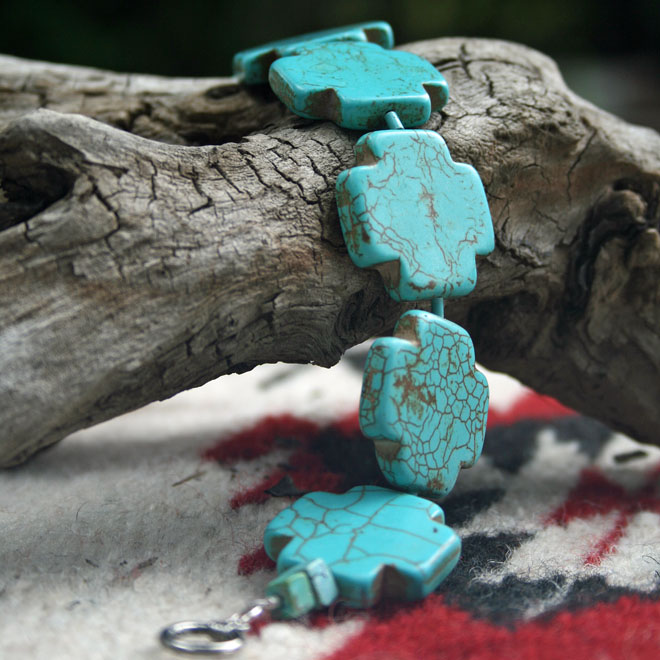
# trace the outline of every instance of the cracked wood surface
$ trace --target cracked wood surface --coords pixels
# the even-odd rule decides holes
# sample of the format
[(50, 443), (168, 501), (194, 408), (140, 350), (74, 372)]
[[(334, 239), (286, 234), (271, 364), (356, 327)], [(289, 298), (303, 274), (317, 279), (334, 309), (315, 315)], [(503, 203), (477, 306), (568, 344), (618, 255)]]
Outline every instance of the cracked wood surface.
[[(377, 272), (358, 270), (348, 258), (338, 223), (333, 187), (338, 173), (354, 165), (353, 146), (360, 134), (290, 116), (267, 89), (243, 89), (231, 79), (173, 79), (121, 74), (0, 57), (0, 425), (0, 465), (16, 464), (73, 431), (228, 373), (279, 360), (332, 365), (347, 347), (376, 334), (389, 332), (406, 307), (389, 299)], [(439, 39), (405, 46), (436, 64), (450, 83), (451, 102), (424, 127), (442, 133), (455, 160), (474, 164), (484, 181), (494, 222), (497, 249), (480, 261), (476, 291), (447, 305), (447, 316), (470, 330), (480, 361), (644, 441), (657, 443), (660, 420), (660, 135), (649, 129), (631, 126), (595, 108), (567, 90), (552, 60), (519, 45), (487, 40)]]

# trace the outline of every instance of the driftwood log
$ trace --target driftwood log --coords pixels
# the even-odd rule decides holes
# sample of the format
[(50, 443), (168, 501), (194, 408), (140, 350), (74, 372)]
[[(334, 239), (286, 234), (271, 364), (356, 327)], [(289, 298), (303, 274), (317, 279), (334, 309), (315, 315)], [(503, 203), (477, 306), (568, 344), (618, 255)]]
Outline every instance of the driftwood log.
[[(113, 73), (2, 57), (0, 69), (0, 465), (14, 465), (71, 432), (225, 374), (280, 360), (332, 366), (347, 347), (392, 328), (403, 307), (387, 298), (377, 272), (358, 270), (348, 258), (339, 228), (333, 190), (337, 174), (354, 164), (353, 146), (359, 135), (327, 123), (306, 121), (289, 114), (267, 89), (245, 89), (231, 79), (174, 79)], [(473, 295), (447, 303), (447, 316), (466, 326), (474, 338), (478, 359), (486, 366), (512, 374), (530, 386), (643, 441), (660, 442), (660, 135), (649, 129), (630, 126), (569, 92), (552, 60), (523, 46), (487, 40), (440, 39), (405, 46), (434, 63), (448, 78), (452, 94), (450, 103), (426, 125), (444, 135), (455, 160), (473, 163), (485, 183), (496, 231), (496, 251), (479, 262), (479, 282)]]

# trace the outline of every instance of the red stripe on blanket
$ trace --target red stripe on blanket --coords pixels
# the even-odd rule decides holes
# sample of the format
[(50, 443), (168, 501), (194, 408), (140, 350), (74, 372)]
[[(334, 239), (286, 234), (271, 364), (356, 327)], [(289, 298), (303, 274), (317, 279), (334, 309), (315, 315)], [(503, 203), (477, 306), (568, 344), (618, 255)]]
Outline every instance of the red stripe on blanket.
[(230, 507), (235, 510), (245, 505), (252, 504), (259, 504), (268, 500), (270, 496), (267, 491), (275, 486), (285, 475), (285, 471), (281, 469), (276, 469), (259, 482), (254, 486), (250, 488), (241, 490), (234, 495), (230, 501)]
[(615, 550), (617, 543), (623, 536), (632, 516), (630, 512), (626, 511), (619, 513), (611, 529), (597, 541), (592, 551), (588, 553), (584, 560), (584, 564), (597, 566), (608, 555)]
[[(227, 464), (242, 460), (252, 460), (268, 454), (278, 447), (278, 441), (297, 441), (306, 445), (323, 428), (316, 423), (288, 414), (277, 416), (267, 416), (255, 425), (224, 438), (203, 452), (202, 458)], [(551, 419), (576, 414), (553, 399), (530, 391), (522, 396), (513, 406), (502, 412), (491, 406), (488, 417), (488, 427), (513, 423), (522, 419)], [(355, 433), (359, 428), (359, 419), (356, 411), (332, 423), (332, 427), (344, 435)]]
[(271, 496), (267, 491), (278, 484), (286, 475), (290, 477), (295, 488), (302, 492), (307, 492), (319, 490), (329, 492), (341, 492), (342, 475), (328, 471), (320, 457), (310, 453), (306, 444), (289, 457), (288, 463), (292, 470), (276, 469), (253, 487), (237, 492), (230, 501), (230, 506), (234, 510), (248, 504), (256, 504), (264, 502)]
[(491, 406), (489, 410), (487, 424), (488, 429), (495, 426), (512, 424), (523, 419), (549, 420), (574, 415), (575, 411), (571, 410), (552, 398), (529, 391), (524, 394), (509, 408), (505, 411), (501, 412)]
[(590, 660), (595, 657), (610, 660), (656, 660), (660, 646), (660, 603), (641, 599), (635, 596), (623, 597), (614, 603), (602, 604), (575, 612), (565, 611), (547, 619), (521, 624), (512, 629), (498, 626), (482, 620), (476, 620), (463, 610), (446, 606), (439, 596), (431, 595), (417, 606), (403, 606), (392, 616), (385, 618), (375, 616), (366, 622), (362, 630), (337, 651), (327, 656), (324, 660), (457, 660), (530, 660), (564, 660), (567, 656), (574, 660)]
[(575, 519), (592, 517), (596, 515), (606, 514), (614, 510), (618, 510), (628, 497), (627, 493), (622, 486), (611, 481), (598, 470), (590, 468), (582, 471), (578, 483), (569, 494), (566, 500), (547, 518), (547, 524), (554, 524), (565, 525)]
[(295, 440), (305, 440), (315, 435), (319, 430), (319, 426), (311, 421), (287, 414), (276, 416), (267, 416), (254, 426), (240, 431), (220, 441), (203, 452), (202, 458), (227, 464), (242, 460), (251, 460), (267, 454), (276, 449), (278, 439)]
[(263, 545), (260, 546), (260, 547), (253, 551), (242, 556), (239, 561), (238, 570), (238, 575), (249, 575), (259, 570), (275, 570), (275, 563), (268, 556)]
[(656, 486), (660, 470), (659, 466), (651, 470), (640, 488), (629, 491), (619, 484), (612, 481), (599, 471), (592, 468), (583, 470), (577, 485), (569, 494), (565, 502), (547, 517), (546, 524), (566, 525), (576, 519), (588, 519), (598, 515), (605, 515), (614, 511), (618, 513), (611, 527), (599, 538), (594, 539), (592, 548), (583, 559), (586, 565), (599, 565), (603, 559), (615, 549), (617, 543), (623, 536), (635, 513), (642, 511), (660, 512), (660, 499)]
[[(328, 471), (321, 457), (310, 449), (311, 441), (315, 439), (323, 429), (318, 424), (286, 414), (278, 417), (270, 416), (265, 418), (253, 427), (241, 431), (221, 441), (203, 452), (202, 457), (207, 460), (213, 460), (223, 463), (231, 463), (241, 460), (250, 460), (266, 455), (278, 447), (278, 441), (281, 447), (293, 446), (294, 448), (287, 460), (287, 469), (278, 468), (272, 471), (254, 486), (240, 491), (233, 496), (229, 504), (233, 510), (248, 504), (257, 504), (266, 501), (270, 496), (266, 491), (272, 488), (286, 475), (290, 477), (295, 487), (301, 491), (323, 490), (336, 493), (341, 489), (342, 475)], [(338, 433), (348, 436), (358, 430), (358, 421), (356, 413), (341, 419), (330, 427)]]

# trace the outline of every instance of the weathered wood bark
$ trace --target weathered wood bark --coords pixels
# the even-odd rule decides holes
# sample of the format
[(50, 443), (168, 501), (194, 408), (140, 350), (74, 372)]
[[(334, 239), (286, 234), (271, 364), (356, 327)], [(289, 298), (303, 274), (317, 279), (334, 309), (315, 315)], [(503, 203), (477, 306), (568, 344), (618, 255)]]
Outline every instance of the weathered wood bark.
[[(352, 165), (356, 133), (292, 117), (265, 89), (245, 90), (229, 79), (165, 80), (0, 58), (0, 464), (13, 465), (70, 432), (227, 373), (278, 360), (332, 365), (348, 346), (391, 328), (403, 308), (386, 297), (377, 273), (355, 269), (345, 252), (334, 201), (334, 182), (338, 173)], [(449, 80), (453, 100), (427, 124), (446, 138), (455, 160), (473, 163), (485, 182), (496, 230), (497, 250), (479, 263), (479, 284), (472, 296), (448, 303), (448, 314), (472, 332), (479, 359), (487, 366), (509, 372), (530, 385), (645, 441), (660, 441), (660, 136), (649, 129), (631, 126), (595, 108), (567, 90), (553, 62), (541, 54), (513, 44), (482, 40), (441, 39), (406, 46), (436, 64)]]

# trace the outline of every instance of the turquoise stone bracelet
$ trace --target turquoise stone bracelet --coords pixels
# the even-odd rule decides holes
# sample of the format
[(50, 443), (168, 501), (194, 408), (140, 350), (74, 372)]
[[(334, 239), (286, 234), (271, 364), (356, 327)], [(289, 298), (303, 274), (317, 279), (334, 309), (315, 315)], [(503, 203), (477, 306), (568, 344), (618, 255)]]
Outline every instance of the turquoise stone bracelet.
[[(378, 269), (389, 296), (398, 301), (430, 301), (432, 311), (412, 310), (400, 317), (392, 336), (375, 340), (367, 357), (359, 410), (361, 431), (374, 442), (376, 456), (383, 475), (397, 491), (368, 485), (354, 488), (343, 494), (309, 493), (278, 514), (267, 527), (264, 538), (266, 553), (277, 562), (278, 576), (266, 588), (266, 598), (224, 622), (182, 622), (163, 630), (162, 643), (176, 650), (229, 652), (238, 649), (251, 620), (269, 609), (280, 618), (294, 618), (339, 600), (351, 607), (369, 607), (384, 598), (415, 601), (431, 593), (458, 563), (461, 539), (445, 524), (442, 508), (421, 496), (438, 499), (453, 488), (461, 468), (472, 466), (481, 454), (486, 426), (489, 388), (485, 377), (475, 367), (474, 347), (466, 330), (444, 318), (444, 299), (468, 294), (476, 284), (476, 255), (487, 255), (494, 247), (494, 234), (485, 193), (477, 172), (469, 165), (454, 162), (443, 139), (434, 132), (416, 129), (449, 100), (447, 81), (430, 63), (413, 54), (392, 50), (392, 29), (384, 22), (371, 22), (280, 41), (239, 53), (234, 58), (234, 74), (246, 84), (268, 82), (281, 101), (295, 114), (312, 119), (328, 119), (343, 127), (371, 132), (361, 137), (355, 147), (357, 166), (340, 173), (335, 187), (339, 216), (349, 256), (358, 267)], [(212, 640), (192, 643), (182, 638), (203, 633)]]

